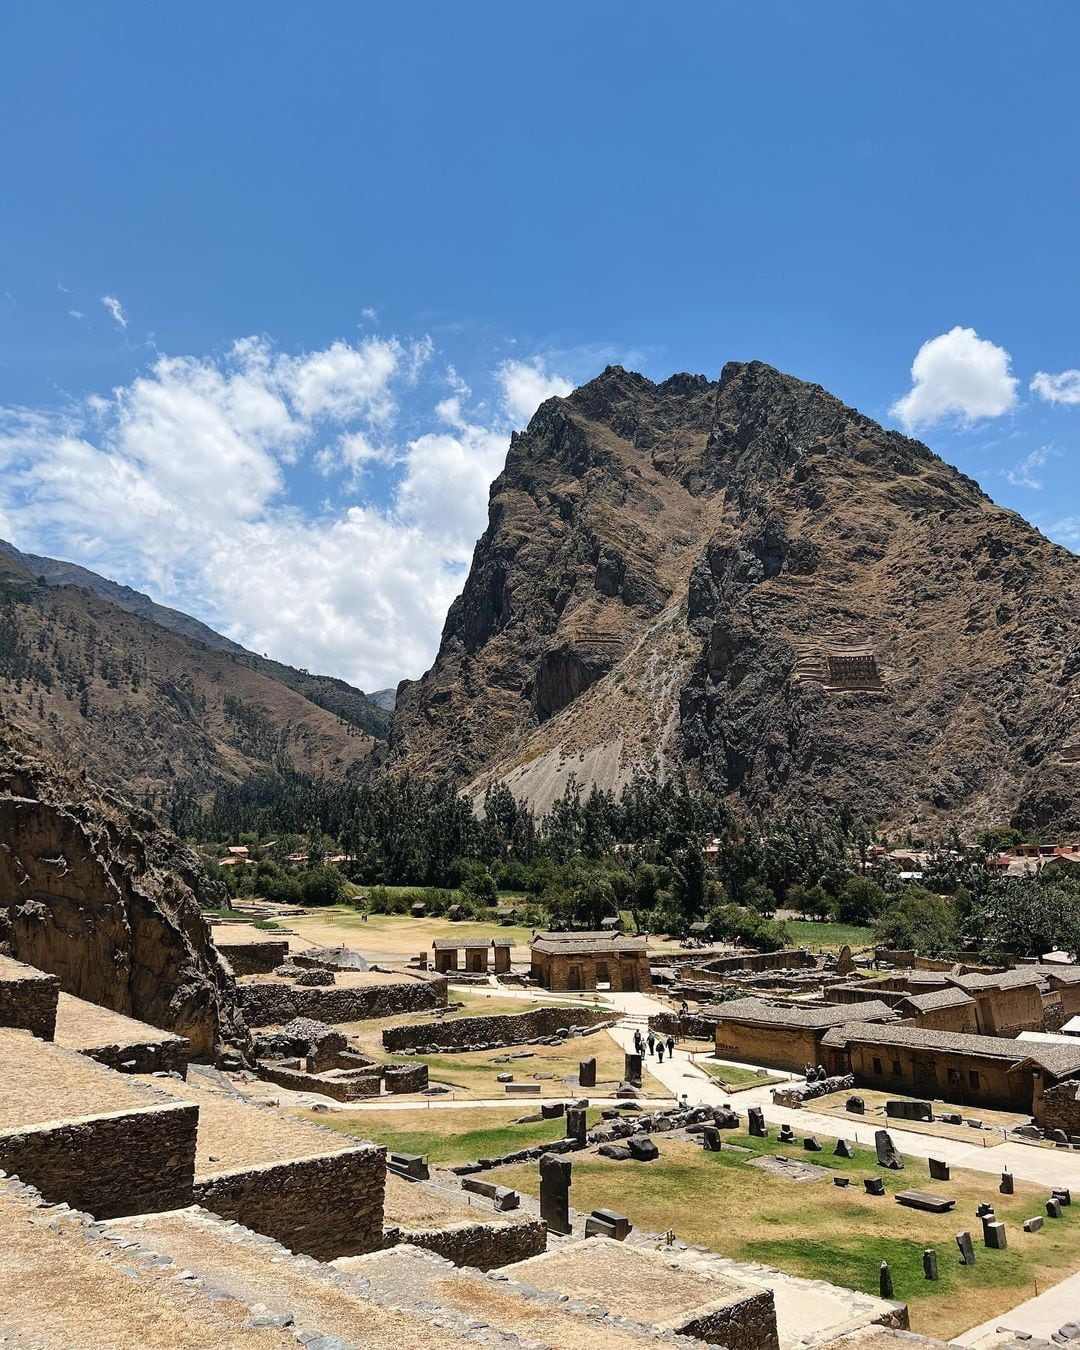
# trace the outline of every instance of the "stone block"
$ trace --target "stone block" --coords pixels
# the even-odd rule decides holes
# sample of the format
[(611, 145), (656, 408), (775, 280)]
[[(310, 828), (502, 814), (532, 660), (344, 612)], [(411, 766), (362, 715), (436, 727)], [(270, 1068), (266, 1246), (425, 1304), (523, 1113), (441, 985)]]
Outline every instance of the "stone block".
[(854, 1159), (854, 1150), (850, 1143), (843, 1139), (838, 1139), (833, 1151), (835, 1156), (847, 1159)]
[(1040, 1231), (1044, 1225), (1044, 1220), (1042, 1216), (1034, 1216), (1024, 1221), (1023, 1226), (1024, 1231), (1028, 1233), (1032, 1233)]
[(541, 1091), (541, 1084), (537, 1082), (529, 1083), (517, 1083), (509, 1082), (504, 1084), (504, 1090), (507, 1094), (514, 1095), (540, 1095)]
[(1004, 1222), (999, 1222), (984, 1223), (984, 1243), (989, 1249), (1003, 1250), (1008, 1246)]
[(425, 1180), (429, 1178), (429, 1168), (424, 1156), (398, 1152), (390, 1152), (387, 1158), (387, 1168), (398, 1175), (414, 1180)]
[(885, 1194), (884, 1181), (879, 1177), (869, 1177), (864, 1179), (864, 1189), (867, 1194), (877, 1196), (882, 1196)]
[(639, 1054), (627, 1051), (624, 1056), (624, 1078), (626, 1082), (638, 1088), (642, 1087), (643, 1057)]
[(550, 1103), (542, 1104), (540, 1110), (542, 1120), (555, 1119), (563, 1117), (565, 1110), (565, 1103), (561, 1102)]
[(924, 1279), (937, 1281), (939, 1277), (937, 1253), (935, 1249), (924, 1249), (922, 1258), (924, 1275)]
[(701, 1127), (702, 1133), (703, 1146), (706, 1151), (721, 1151), (722, 1145), (722, 1132), (715, 1126), (708, 1125)]
[(583, 1088), (593, 1088), (596, 1084), (596, 1061), (595, 1057), (591, 1057), (579, 1062), (579, 1086)]
[(569, 1214), (569, 1191), (571, 1183), (572, 1165), (568, 1160), (550, 1153), (544, 1153), (539, 1160), (540, 1182), (540, 1202), (541, 1216), (550, 1231), (566, 1235), (572, 1232)]
[(1014, 1181), (1013, 1174), (1007, 1170), (1002, 1172), (998, 1190), (1001, 1194), (1010, 1195), (1014, 1194)]
[(1055, 1197), (1051, 1197), (1045, 1203), (1046, 1215), (1048, 1218), (1058, 1219), (1062, 1217), (1062, 1206), (1060, 1201)]
[(748, 1114), (748, 1132), (751, 1137), (768, 1138), (768, 1133), (762, 1107), (749, 1107)]
[(932, 1121), (933, 1117), (932, 1105), (930, 1101), (901, 1099), (886, 1101), (885, 1106), (886, 1115), (893, 1118), (923, 1121)]
[(646, 1135), (638, 1134), (630, 1137), (626, 1143), (632, 1158), (638, 1161), (649, 1162), (659, 1157), (659, 1151), (653, 1140)]
[(928, 1163), (931, 1179), (939, 1181), (949, 1181), (951, 1177), (950, 1165), (945, 1161), (941, 1159), (930, 1157)]
[(586, 1236), (597, 1234), (605, 1236), (617, 1241), (624, 1241), (633, 1228), (627, 1216), (608, 1209), (597, 1209), (587, 1218), (585, 1230)]
[(964, 1231), (955, 1235), (955, 1239), (960, 1253), (961, 1265), (970, 1266), (975, 1265), (975, 1254), (970, 1232)]
[(813, 1136), (809, 1136), (803, 1139), (803, 1146), (805, 1151), (814, 1152), (819, 1152), (823, 1151), (823, 1147), (819, 1141)]
[(598, 1154), (613, 1160), (622, 1161), (631, 1159), (632, 1155), (629, 1148), (620, 1144), (610, 1143), (606, 1143), (599, 1146), (597, 1150)]
[(887, 1130), (881, 1128), (875, 1132), (875, 1147), (878, 1164), (891, 1170), (903, 1170), (904, 1164), (900, 1153)]
[(858, 1114), (865, 1114), (865, 1102), (860, 1096), (852, 1096), (847, 1099), (846, 1106), (846, 1110), (851, 1113)]

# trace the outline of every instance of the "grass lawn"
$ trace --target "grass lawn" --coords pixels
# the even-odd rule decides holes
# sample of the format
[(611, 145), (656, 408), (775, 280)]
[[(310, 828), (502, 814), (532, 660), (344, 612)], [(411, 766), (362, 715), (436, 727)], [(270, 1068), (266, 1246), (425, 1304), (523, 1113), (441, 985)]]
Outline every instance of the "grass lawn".
[[(965, 1118), (977, 1119), (987, 1126), (997, 1127), (997, 1134), (986, 1130), (975, 1131), (970, 1126), (912, 1120), (892, 1120), (897, 1126), (920, 1133), (958, 1140), (973, 1146), (996, 1147), (1005, 1142), (1004, 1131), (1020, 1123), (1026, 1123), (1031, 1117), (1020, 1112), (985, 1109), (977, 1105), (962, 1106), (935, 1099), (931, 1104), (935, 1113), (959, 1113)], [(850, 1121), (852, 1130), (889, 1128), (890, 1120), (885, 1111), (885, 1103), (892, 1100), (915, 1100), (902, 1094), (890, 1094), (872, 1089), (858, 1088), (858, 1094), (865, 1102), (866, 1112), (861, 1117), (846, 1111), (846, 1102), (852, 1094), (848, 1089), (816, 1099), (812, 1109)]]
[[(596, 1087), (585, 1091), (588, 1096), (610, 1096), (622, 1080), (624, 1065), (623, 1052), (605, 1031), (590, 1036), (570, 1039), (560, 1046), (537, 1045), (439, 1055), (407, 1056), (408, 1061), (427, 1064), (431, 1082), (451, 1086), (456, 1097), (493, 1100), (506, 1098), (505, 1087), (496, 1080), (499, 1074), (511, 1072), (516, 1082), (532, 1081), (540, 1074), (541, 1096), (580, 1095), (578, 1076), (580, 1060), (594, 1056), (597, 1061)], [(670, 1091), (650, 1075), (647, 1061), (642, 1088), (649, 1097), (670, 1098)], [(506, 1056), (526, 1052), (530, 1057), (506, 1061)]]
[[(1048, 1220), (1040, 1233), (1024, 1234), (1021, 1221), (1044, 1211), (1045, 1189), (1017, 1180), (1014, 1196), (1000, 1196), (992, 1175), (954, 1169), (950, 1183), (933, 1182), (924, 1161), (907, 1157), (902, 1173), (878, 1169), (872, 1152), (858, 1147), (853, 1161), (833, 1157), (828, 1142), (820, 1155), (726, 1131), (722, 1151), (708, 1154), (698, 1144), (656, 1135), (662, 1157), (652, 1164), (618, 1163), (590, 1154), (574, 1156), (572, 1202), (579, 1212), (605, 1206), (623, 1211), (640, 1228), (660, 1232), (672, 1228), (685, 1242), (701, 1243), (726, 1256), (762, 1262), (808, 1278), (822, 1279), (876, 1295), (880, 1261), (889, 1261), (897, 1297), (910, 1303), (912, 1330), (948, 1339), (1034, 1295), (1064, 1277), (1080, 1265), (1080, 1204), (1066, 1208), (1062, 1220)], [(828, 1179), (797, 1183), (747, 1165), (749, 1154), (779, 1154), (852, 1176), (850, 1187), (838, 1188)], [(980, 1201), (990, 1201), (1007, 1226), (1008, 1250), (984, 1249), (975, 1209)], [(937, 1216), (897, 1205), (894, 1193), (919, 1188), (956, 1199), (954, 1212)], [(533, 1194), (538, 1192), (537, 1168), (521, 1165), (497, 1170), (491, 1179)], [(978, 1251), (974, 1267), (960, 1267), (954, 1234), (969, 1229)], [(922, 1250), (928, 1246), (938, 1251), (940, 1279), (932, 1283), (922, 1277)], [(865, 1195), (860, 1179), (871, 1174), (883, 1177), (887, 1194), (880, 1198)]]
[(838, 948), (846, 944), (854, 949), (871, 945), (873, 941), (873, 930), (869, 927), (833, 922), (821, 922), (810, 920), (786, 920), (785, 925), (789, 934), (791, 945), (813, 949)]
[(781, 1076), (756, 1073), (753, 1069), (721, 1063), (703, 1057), (695, 1060), (695, 1066), (702, 1069), (729, 1089), (736, 1090), (747, 1088), (767, 1086), (787, 1080)]
[[(316, 1115), (310, 1112), (300, 1112), (300, 1116), (340, 1133), (384, 1144), (392, 1151), (426, 1154), (432, 1164), (450, 1165), (483, 1157), (497, 1157), (513, 1151), (555, 1141), (566, 1136), (565, 1118), (521, 1124), (514, 1124), (515, 1119), (539, 1111), (538, 1104), (520, 1100), (507, 1109), (452, 1109), (367, 1111), (354, 1113), (342, 1112)], [(591, 1128), (599, 1118), (599, 1109), (589, 1108), (588, 1123)]]

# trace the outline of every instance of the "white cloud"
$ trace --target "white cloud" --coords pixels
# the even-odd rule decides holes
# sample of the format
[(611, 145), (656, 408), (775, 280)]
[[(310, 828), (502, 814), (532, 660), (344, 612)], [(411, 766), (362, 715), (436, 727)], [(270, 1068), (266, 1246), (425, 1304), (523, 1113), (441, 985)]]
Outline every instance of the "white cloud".
[(1055, 374), (1040, 371), (1035, 374), (1029, 386), (1030, 390), (1045, 401), (1053, 404), (1080, 405), (1080, 369), (1068, 369)]
[(549, 373), (541, 358), (528, 361), (506, 361), (500, 368), (498, 373), (502, 389), (504, 408), (516, 427), (525, 427), (542, 402), (551, 397), (564, 397), (570, 393), (573, 387), (569, 380), (557, 374)]
[(69, 316), (75, 320), (81, 320), (84, 316), (81, 311), (74, 309), (70, 309), (68, 312)]
[(1041, 490), (1043, 486), (1042, 480), (1035, 477), (1035, 471), (1045, 465), (1048, 459), (1059, 456), (1060, 452), (1052, 445), (1040, 447), (1032, 451), (1012, 469), (1003, 470), (1004, 476), (1012, 486), (1036, 490)]
[[(460, 587), (477, 537), (485, 525), (489, 483), (501, 468), (511, 427), (510, 410), (570, 386), (535, 361), (514, 362), (491, 376), (506, 410), (487, 415), (452, 369), (446, 378), (452, 393), (417, 406), (417, 381), (432, 353), (431, 343), (370, 338), (297, 355), (282, 354), (263, 338), (247, 338), (215, 358), (160, 356), (132, 382), (66, 410), (0, 409), (0, 526), (24, 548), (75, 560), (203, 618), (258, 651), (374, 689), (422, 672), (434, 654), (447, 607)], [(319, 508), (297, 499), (296, 488), (313, 469), (351, 487), (350, 502)], [(380, 502), (356, 500), (365, 469), (375, 462), (394, 472), (388, 496)], [(411, 434), (396, 432), (400, 400), (409, 393)]]
[(109, 295), (101, 296), (101, 302), (107, 310), (115, 323), (122, 330), (128, 326), (128, 320), (124, 313), (121, 303), (116, 297)]
[(911, 366), (912, 388), (891, 406), (890, 411), (908, 429), (930, 424), (949, 416), (955, 416), (968, 423), (984, 418), (1002, 415), (1015, 405), (1018, 380), (1010, 374), (1010, 355), (1005, 349), (979, 337), (974, 329), (955, 327), (948, 332), (930, 339), (921, 346)]

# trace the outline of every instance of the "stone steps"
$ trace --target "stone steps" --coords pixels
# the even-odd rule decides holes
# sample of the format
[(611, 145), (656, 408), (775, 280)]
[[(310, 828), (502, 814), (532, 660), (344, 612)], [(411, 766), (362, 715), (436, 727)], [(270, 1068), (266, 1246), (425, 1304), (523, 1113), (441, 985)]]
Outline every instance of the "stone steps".
[[(249, 1317), (276, 1327), (287, 1321), (289, 1336), (326, 1338), (326, 1350), (400, 1350), (413, 1346), (444, 1350), (463, 1343), (530, 1350), (596, 1350), (639, 1350), (666, 1345), (675, 1350), (700, 1350), (704, 1343), (618, 1318), (595, 1306), (586, 1306), (505, 1278), (501, 1271), (487, 1274), (457, 1267), (431, 1252), (407, 1245), (327, 1264), (294, 1255), (274, 1242), (197, 1207), (115, 1220), (103, 1226), (111, 1239), (135, 1241), (193, 1277), (204, 1288), (247, 1308)], [(323, 1350), (321, 1338), (309, 1342)]]
[(251, 1313), (247, 1306), (224, 1295), (212, 1297), (206, 1288), (159, 1254), (130, 1238), (116, 1242), (107, 1227), (64, 1205), (46, 1205), (37, 1191), (13, 1178), (0, 1178), (0, 1343), (26, 1350), (113, 1350), (122, 1345), (147, 1350), (202, 1350), (206, 1347), (250, 1347), (254, 1350), (296, 1350), (296, 1341), (288, 1331), (272, 1327), (261, 1331), (247, 1325)]

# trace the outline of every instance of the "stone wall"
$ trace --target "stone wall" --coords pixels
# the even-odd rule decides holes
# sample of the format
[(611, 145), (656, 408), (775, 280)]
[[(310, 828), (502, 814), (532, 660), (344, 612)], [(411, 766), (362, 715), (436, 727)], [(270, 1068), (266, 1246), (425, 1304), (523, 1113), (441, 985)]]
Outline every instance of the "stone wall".
[(673, 1035), (678, 1039), (686, 1038), (713, 1041), (719, 1014), (709, 1016), (691, 1013), (681, 1015), (670, 1011), (651, 1015), (648, 1020), (648, 1027), (653, 1032), (664, 1036)]
[(44, 973), (18, 963), (4, 961), (0, 976), (0, 1026), (27, 1030), (44, 1040), (53, 1041), (60, 984), (58, 976)]
[(769, 953), (745, 953), (711, 958), (682, 972), (688, 978), (717, 979), (740, 972), (758, 972), (781, 969), (805, 969), (815, 967), (817, 963), (816, 958), (808, 951), (801, 949), (788, 949)]
[(383, 1047), (390, 1051), (417, 1050), (428, 1046), (451, 1050), (468, 1050), (483, 1046), (523, 1044), (534, 1040), (567, 1034), (571, 1027), (586, 1027), (593, 1030), (614, 1024), (609, 1011), (574, 1007), (551, 1006), (523, 1013), (470, 1017), (385, 1029), (382, 1034)]
[(821, 1044), (826, 1028), (803, 1028), (779, 1024), (755, 1024), (723, 1020), (722, 1013), (715, 1029), (715, 1049), (718, 1058), (802, 1073), (808, 1063), (815, 1066), (823, 1059)]
[(284, 1025), (296, 1017), (307, 1017), (333, 1024), (387, 1017), (444, 1006), (447, 1002), (447, 982), (445, 977), (431, 976), (424, 978), (404, 976), (400, 982), (356, 987), (308, 987), (274, 981), (261, 981), (238, 986), (241, 1004), (248, 1024), (254, 1026)]
[(289, 958), (289, 943), (287, 939), (269, 939), (258, 942), (231, 943), (219, 941), (215, 943), (219, 954), (227, 960), (234, 974), (238, 976), (269, 973)]
[(698, 1311), (674, 1324), (671, 1328), (679, 1334), (694, 1337), (711, 1344), (724, 1346), (728, 1350), (779, 1350), (779, 1344), (774, 1297), (771, 1290), (762, 1290), (733, 1302), (728, 1302)]
[(383, 1080), (387, 1092), (393, 1094), (403, 1094), (425, 1091), (429, 1084), (429, 1073), (428, 1066), (424, 1064), (394, 1064), (385, 1066)]
[(203, 1177), (194, 1184), (195, 1201), (207, 1209), (277, 1240), (292, 1251), (324, 1260), (371, 1251), (383, 1246), (383, 1201), (385, 1185), (385, 1148), (369, 1145), (342, 1152)]
[(358, 1071), (349, 1077), (330, 1078), (324, 1075), (310, 1073), (298, 1068), (279, 1063), (260, 1061), (257, 1066), (259, 1077), (263, 1080), (293, 1091), (315, 1093), (340, 1101), (350, 1101), (380, 1095), (382, 1081), (377, 1067), (367, 1071)]
[(1046, 1133), (1061, 1129), (1070, 1137), (1080, 1135), (1080, 1081), (1066, 1081), (1035, 1092), (1034, 1115)]
[(541, 1219), (520, 1222), (498, 1223), (466, 1222), (445, 1227), (420, 1230), (387, 1229), (385, 1245), (390, 1246), (403, 1242), (430, 1250), (459, 1266), (470, 1267), (484, 1271), (515, 1263), (543, 1253), (546, 1248), (547, 1226)]
[(78, 1052), (116, 1071), (143, 1074), (162, 1072), (173, 1072), (186, 1079), (190, 1044), (185, 1038), (164, 1038), (160, 1041), (120, 1045), (108, 1045), (90, 1048), (80, 1048)]
[(136, 1111), (121, 1112), (0, 1134), (0, 1169), (36, 1187), (51, 1202), (63, 1202), (102, 1219), (187, 1206), (192, 1204), (198, 1107), (190, 1104), (165, 1104)]

